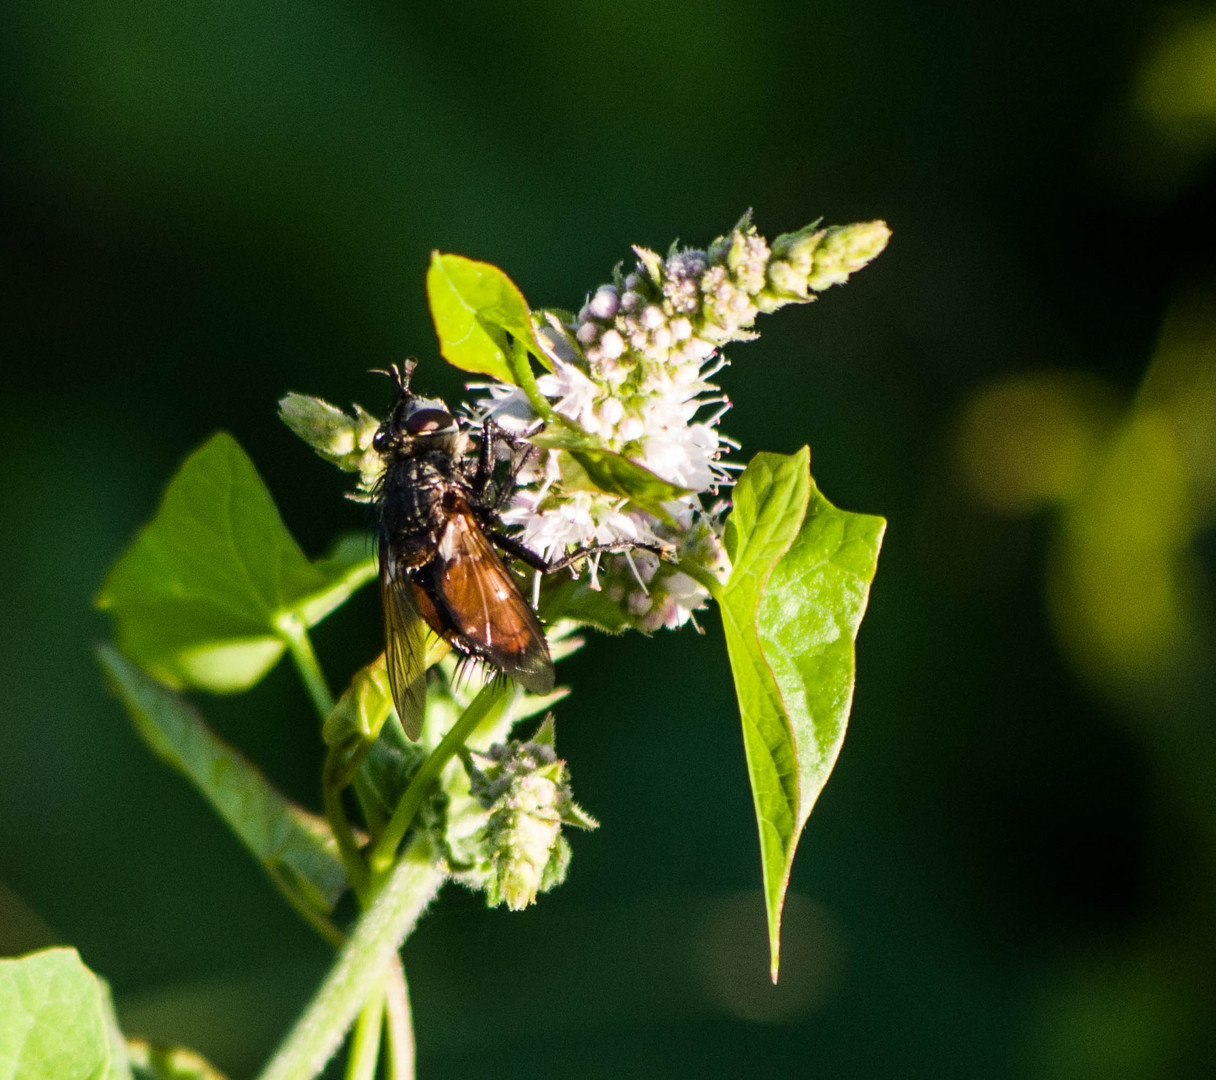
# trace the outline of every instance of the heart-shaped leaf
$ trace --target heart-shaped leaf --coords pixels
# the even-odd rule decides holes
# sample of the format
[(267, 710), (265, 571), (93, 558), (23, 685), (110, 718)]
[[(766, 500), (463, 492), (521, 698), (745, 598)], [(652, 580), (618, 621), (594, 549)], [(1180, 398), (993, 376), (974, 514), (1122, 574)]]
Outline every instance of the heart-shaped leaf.
[(157, 514), (112, 567), (95, 602), (115, 617), (119, 645), (124, 653), (169, 686), (202, 688), (215, 692), (239, 692), (256, 683), (280, 657), (285, 647), (280, 627), (289, 619), (315, 624), (375, 574), (375, 562), (366, 549), (346, 543), (328, 558), (311, 563), (284, 525), (271, 498), (248, 456), (231, 436), (220, 431), (187, 458), (167, 488)]

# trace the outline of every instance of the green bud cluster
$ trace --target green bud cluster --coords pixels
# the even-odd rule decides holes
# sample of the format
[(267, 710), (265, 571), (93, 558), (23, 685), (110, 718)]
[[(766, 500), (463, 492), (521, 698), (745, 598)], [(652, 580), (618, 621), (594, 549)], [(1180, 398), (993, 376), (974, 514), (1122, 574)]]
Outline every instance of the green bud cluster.
[(288, 393), (279, 402), (279, 416), (293, 432), (307, 443), (325, 460), (345, 471), (359, 474), (359, 483), (356, 492), (348, 496), (355, 501), (370, 502), (371, 494), (383, 468), (381, 456), (373, 449), (372, 442), (380, 422), (356, 404), (349, 415), (322, 399), (296, 393)]
[(554, 748), (554, 727), (551, 715), (531, 740), (493, 744), (484, 754), (471, 755), (466, 764), (469, 794), (450, 792), (446, 804), (445, 850), (452, 875), (463, 884), (484, 891), (490, 907), (505, 903), (512, 910), (522, 910), (565, 879), (571, 854), (569, 843), (562, 834), (563, 824), (591, 830), (599, 824), (572, 801), (567, 764), (557, 757)]
[(772, 311), (788, 303), (807, 302), (816, 298), (812, 294), (845, 282), (852, 273), (862, 268), (884, 249), (890, 237), (890, 229), (882, 220), (820, 229), (813, 225), (793, 233), (780, 235), (774, 242), (766, 273), (766, 286), (759, 295), (760, 311)]

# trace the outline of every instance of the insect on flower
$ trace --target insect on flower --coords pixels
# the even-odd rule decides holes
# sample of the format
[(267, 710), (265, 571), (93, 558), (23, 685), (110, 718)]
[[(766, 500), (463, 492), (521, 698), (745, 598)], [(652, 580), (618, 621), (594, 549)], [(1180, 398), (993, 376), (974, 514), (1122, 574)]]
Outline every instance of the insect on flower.
[(428, 628), (465, 657), (484, 662), (536, 693), (548, 693), (554, 685), (554, 670), (543, 628), (494, 546), (542, 571), (555, 568), (499, 530), (498, 511), (513, 487), (513, 473), (499, 486), (494, 481), (496, 443), (507, 442), (518, 460), (517, 443), (486, 422), (475, 461), (470, 458), (470, 439), (441, 400), (418, 397), (408, 389), (415, 361), (387, 371), (399, 390), (394, 407), (375, 435), (373, 447), (386, 464), (377, 489), (380, 587), (384, 615), (387, 666), (395, 705), (406, 733), (417, 739), (424, 714)]

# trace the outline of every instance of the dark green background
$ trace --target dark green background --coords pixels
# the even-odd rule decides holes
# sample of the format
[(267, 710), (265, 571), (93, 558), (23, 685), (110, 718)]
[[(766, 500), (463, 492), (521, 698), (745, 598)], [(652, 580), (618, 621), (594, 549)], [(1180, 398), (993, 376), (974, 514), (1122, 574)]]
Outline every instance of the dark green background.
[[(104, 688), (88, 649), (109, 630), (89, 602), (106, 568), (147, 517), (178, 460), (220, 426), (242, 440), (308, 552), (367, 519), (341, 496), (345, 484), (275, 420), (275, 400), (288, 388), (383, 410), (386, 387), (365, 371), (417, 354), (422, 387), (455, 398), (462, 381), (437, 359), (422, 283), (434, 247), (499, 263), (535, 305), (577, 306), (634, 244), (708, 243), (751, 205), (768, 236), (808, 223), (887, 218), (895, 238), (875, 265), (816, 305), (764, 319), (761, 342), (732, 349), (721, 382), (736, 404), (723, 427), (751, 452), (811, 446), (818, 483), (840, 507), (886, 515), (891, 522), (859, 648), (859, 681), (849, 738), (798, 854), (782, 988), (767, 987), (757, 844), (726, 657), (713, 614), (706, 633), (596, 640), (561, 669), (576, 694), (558, 713), (559, 747), (600, 832), (577, 836), (570, 882), (524, 915), (486, 911), (453, 886), (407, 947), (423, 1077), (1179, 1077), (1211, 1075), (1216, 1027), (1212, 967), (1216, 896), (1211, 823), (1184, 800), (1147, 724), (1081, 679), (1053, 637), (1042, 583), (1052, 518), (993, 519), (969, 503), (951, 471), (950, 437), (963, 403), (994, 378), (1046, 368), (1094, 372), (1125, 399), (1135, 390), (1176, 291), (1212, 282), (1216, 172), (1163, 159), (1127, 103), (1161, 13), (1140, 3), (583, 3), (396, 5), (348, 0), (45, 0), (6, 7), (0, 19), (0, 153), (5, 242), (0, 264), (0, 953), (66, 940), (111, 981), (130, 1029), (189, 1042), (238, 1078), (251, 1075), (321, 976), (327, 956), (193, 792), (149, 756)], [(285, 665), (247, 698), (202, 701), (210, 719), (292, 795), (315, 806), (321, 745), (305, 696)], [(317, 629), (318, 651), (335, 682), (375, 654), (380, 622), (370, 591)], [(1198, 729), (1216, 720), (1210, 700), (1188, 714)]]

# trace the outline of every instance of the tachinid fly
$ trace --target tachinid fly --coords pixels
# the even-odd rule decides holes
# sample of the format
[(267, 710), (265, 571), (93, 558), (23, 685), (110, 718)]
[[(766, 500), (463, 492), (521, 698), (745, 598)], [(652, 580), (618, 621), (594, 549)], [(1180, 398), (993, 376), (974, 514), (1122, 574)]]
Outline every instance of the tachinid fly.
[(513, 474), (502, 485), (495, 485), (495, 442), (504, 438), (487, 423), (475, 461), (467, 437), (442, 400), (417, 397), (408, 388), (416, 362), (410, 360), (388, 372), (399, 390), (393, 409), (377, 431), (373, 445), (386, 464), (377, 491), (380, 589), (384, 615), (387, 668), (395, 705), (407, 735), (416, 740), (421, 730), (425, 707), (427, 630), (432, 631), (462, 655), (482, 661), (536, 693), (548, 693), (554, 685), (554, 669), (541, 623), (493, 545), (497, 545), (540, 570), (550, 569), (540, 557), (497, 531), (499, 509), (514, 482)]

